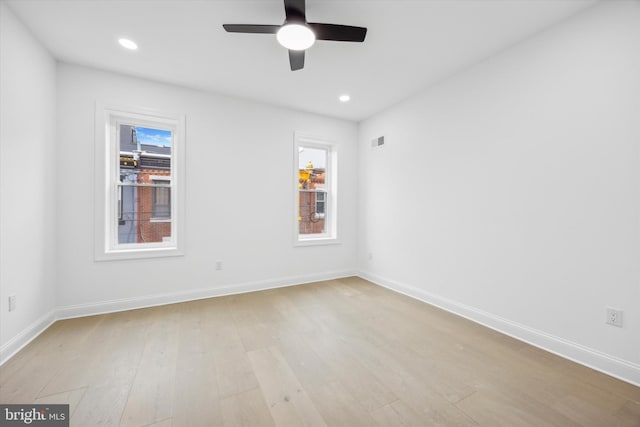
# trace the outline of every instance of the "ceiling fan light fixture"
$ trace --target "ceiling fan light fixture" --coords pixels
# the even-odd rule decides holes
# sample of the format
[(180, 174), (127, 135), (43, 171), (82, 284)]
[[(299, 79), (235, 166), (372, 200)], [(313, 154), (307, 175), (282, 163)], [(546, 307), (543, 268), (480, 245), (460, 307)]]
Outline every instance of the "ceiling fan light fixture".
[(297, 51), (306, 50), (314, 44), (316, 38), (314, 33), (308, 26), (300, 24), (286, 24), (279, 29), (276, 35), (278, 42), (287, 49)]
[(133, 41), (129, 39), (124, 38), (120, 38), (118, 41), (121, 46), (129, 50), (136, 50), (138, 49), (138, 45)]

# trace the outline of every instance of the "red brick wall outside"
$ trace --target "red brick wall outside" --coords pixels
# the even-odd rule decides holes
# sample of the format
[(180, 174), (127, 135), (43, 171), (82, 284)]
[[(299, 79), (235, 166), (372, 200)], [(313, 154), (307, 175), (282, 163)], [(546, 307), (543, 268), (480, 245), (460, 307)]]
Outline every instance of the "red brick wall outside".
[(303, 188), (299, 192), (299, 217), (302, 217), (299, 221), (299, 234), (317, 234), (325, 232), (325, 218), (319, 218), (315, 215), (316, 207), (316, 193), (313, 191), (301, 191), (304, 189), (311, 190), (315, 190), (317, 185), (325, 185), (325, 173), (320, 170), (314, 170), (314, 173), (311, 175), (310, 182), (306, 183), (300, 182), (303, 184)]
[[(138, 200), (138, 218), (137, 243), (162, 242), (164, 237), (171, 237), (171, 221), (168, 220), (152, 221), (153, 205), (153, 187), (139, 187)], [(138, 176), (138, 183), (153, 183), (151, 176), (170, 176), (170, 171), (159, 169), (145, 169), (141, 170)]]
[(299, 234), (313, 234), (324, 233), (325, 218), (317, 218), (315, 214), (316, 208), (316, 192), (310, 192), (300, 191), (299, 194), (300, 199), (299, 204), (299, 216), (302, 217), (299, 223)]

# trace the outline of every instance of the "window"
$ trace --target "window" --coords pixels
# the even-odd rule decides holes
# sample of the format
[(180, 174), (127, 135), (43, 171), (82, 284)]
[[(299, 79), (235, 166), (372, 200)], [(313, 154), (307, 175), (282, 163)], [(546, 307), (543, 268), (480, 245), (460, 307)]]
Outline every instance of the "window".
[(307, 245), (337, 243), (337, 191), (335, 178), (337, 170), (337, 152), (334, 146), (326, 142), (313, 138), (296, 135), (294, 147), (295, 158), (294, 163), (295, 175), (294, 179), (295, 191), (295, 245)]
[(119, 108), (108, 108), (98, 106), (97, 111), (96, 152), (101, 155), (96, 155), (96, 193), (103, 196), (96, 198), (96, 259), (119, 259), (178, 255), (182, 254), (180, 230), (184, 228), (181, 222), (183, 216), (182, 195), (184, 167), (184, 118), (137, 109)]
[(325, 212), (326, 196), (326, 192), (324, 191), (318, 190), (316, 193), (315, 210), (317, 215), (324, 217)]
[(153, 188), (152, 211), (152, 219), (159, 220), (171, 220), (171, 202), (170, 181), (166, 180), (153, 180), (153, 184), (157, 186)]

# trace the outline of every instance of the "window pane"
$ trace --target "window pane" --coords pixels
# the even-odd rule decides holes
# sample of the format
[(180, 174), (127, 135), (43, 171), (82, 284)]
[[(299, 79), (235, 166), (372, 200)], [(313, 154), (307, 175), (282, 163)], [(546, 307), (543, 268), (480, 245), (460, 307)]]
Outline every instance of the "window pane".
[[(152, 212), (152, 217), (158, 219), (170, 219), (171, 215), (170, 202), (170, 188), (166, 187), (157, 187), (153, 189)], [(167, 181), (162, 181), (154, 180), (153, 182), (157, 184), (165, 184), (169, 185)]]
[(299, 209), (298, 218), (300, 235), (317, 234), (326, 233), (326, 227), (325, 208), (326, 200), (327, 166), (328, 152), (326, 149), (300, 146), (298, 155), (299, 159), (299, 180), (298, 184), (299, 192)]
[(154, 243), (166, 241), (171, 238), (171, 177), (172, 131), (143, 127), (122, 123), (119, 127), (119, 174), (118, 193), (119, 197), (118, 244), (145, 243)]
[(316, 213), (319, 214), (324, 215), (325, 213), (326, 193), (327, 192), (317, 192), (316, 195)]
[(129, 243), (137, 243), (137, 218), (138, 216), (136, 211), (137, 203), (137, 187), (122, 186), (120, 187), (121, 201), (120, 205), (121, 209), (118, 227), (118, 244)]

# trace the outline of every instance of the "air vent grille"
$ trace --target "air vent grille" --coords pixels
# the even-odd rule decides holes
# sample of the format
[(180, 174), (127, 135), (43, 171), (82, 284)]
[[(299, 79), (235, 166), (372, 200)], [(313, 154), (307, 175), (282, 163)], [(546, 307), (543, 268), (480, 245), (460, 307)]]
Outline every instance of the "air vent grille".
[(375, 138), (371, 141), (371, 145), (373, 149), (383, 148), (385, 144), (385, 141), (384, 136), (379, 136), (381, 137)]

